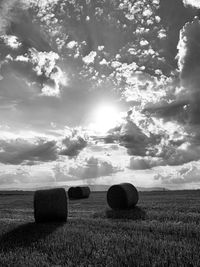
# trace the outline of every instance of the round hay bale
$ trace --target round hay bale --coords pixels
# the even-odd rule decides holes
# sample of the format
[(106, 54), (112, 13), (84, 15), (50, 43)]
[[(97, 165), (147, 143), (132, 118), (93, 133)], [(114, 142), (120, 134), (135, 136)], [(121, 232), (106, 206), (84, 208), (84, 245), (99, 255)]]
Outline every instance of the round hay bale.
[(73, 199), (77, 199), (88, 198), (90, 194), (90, 188), (86, 186), (78, 186), (76, 187), (72, 187), (74, 188), (70, 190), (70, 198)]
[(115, 210), (129, 209), (130, 208), (134, 207), (137, 203), (139, 198), (137, 189), (130, 183), (121, 183), (123, 184), (119, 184), (111, 186), (107, 192), (107, 202), (110, 207)]
[(73, 191), (74, 193), (74, 187), (70, 187), (68, 190), (68, 195), (69, 199), (72, 199), (74, 194)]
[(67, 195), (65, 189), (63, 188), (54, 188), (56, 189), (40, 190), (36, 191), (34, 195), (34, 215), (35, 221), (36, 223), (41, 222), (50, 222), (54, 221), (58, 222), (62, 221), (66, 222), (68, 213), (67, 199)]

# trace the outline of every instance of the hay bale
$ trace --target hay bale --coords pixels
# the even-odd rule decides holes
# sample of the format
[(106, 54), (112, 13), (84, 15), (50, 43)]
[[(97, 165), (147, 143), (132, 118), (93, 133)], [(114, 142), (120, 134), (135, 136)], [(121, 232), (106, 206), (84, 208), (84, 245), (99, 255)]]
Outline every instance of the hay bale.
[(72, 187), (72, 188), (69, 193), (69, 191), (68, 190), (68, 194), (70, 193), (70, 199), (77, 199), (88, 198), (90, 194), (90, 188), (86, 186), (80, 186), (76, 187)]
[(119, 184), (111, 186), (107, 192), (107, 202), (110, 207), (115, 210), (119, 210), (133, 208), (137, 203), (139, 198), (137, 189), (131, 184), (129, 183), (121, 183), (123, 184)]
[(74, 191), (74, 187), (70, 187), (68, 190), (68, 195), (69, 199), (72, 199), (73, 197), (74, 192), (73, 194)]
[(67, 196), (66, 192), (64, 188), (54, 188), (56, 189), (40, 190), (36, 191), (34, 195), (34, 216), (36, 223), (41, 222), (46, 222), (59, 221), (66, 222), (67, 218), (68, 211), (67, 202)]

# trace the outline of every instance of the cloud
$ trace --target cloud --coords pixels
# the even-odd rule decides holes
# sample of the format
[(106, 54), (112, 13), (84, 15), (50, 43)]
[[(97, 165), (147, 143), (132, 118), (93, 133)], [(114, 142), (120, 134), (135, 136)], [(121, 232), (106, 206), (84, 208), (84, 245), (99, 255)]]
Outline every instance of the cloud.
[(17, 138), (7, 139), (7, 138), (0, 140), (0, 162), (4, 164), (23, 165), (33, 165), (48, 162), (56, 161), (59, 157), (59, 155), (66, 156), (72, 158), (78, 155), (82, 149), (87, 146), (87, 141), (82, 137), (77, 134), (75, 130), (69, 129), (71, 133), (67, 135), (67, 137), (58, 138), (53, 140), (49, 140), (46, 138), (39, 137), (27, 138), (23, 139), (21, 138)]
[(82, 58), (82, 59), (86, 65), (87, 64), (94, 63), (94, 60), (97, 54), (95, 51), (91, 51), (88, 55)]
[[(197, 130), (192, 127), (194, 123), (198, 124), (199, 113), (198, 102), (200, 98), (197, 86), (199, 84), (198, 65), (199, 57), (196, 43), (199, 43), (199, 24), (198, 20), (185, 25), (180, 34), (178, 61), (180, 77), (178, 75), (176, 54), (179, 31), (188, 20), (193, 17), (194, 12), (192, 8), (185, 8), (181, 1), (169, 0), (170, 4), (163, 0), (159, 1), (155, 0), (145, 4), (141, 1), (126, 1), (92, 4), (87, 1), (82, 4), (78, 1), (53, 1), (18, 0), (14, 1), (2, 1), (0, 14), (2, 42), (1, 57), (1, 73), (4, 78), (1, 82), (0, 108), (1, 112), (0, 119), (15, 120), (20, 122), (23, 127), (36, 127), (42, 131), (48, 128), (49, 123), (56, 122), (55, 130), (60, 127), (85, 124), (92, 108), (100, 98), (104, 99), (111, 98), (114, 94), (122, 105), (129, 110), (125, 121), (118, 127), (111, 130), (109, 134), (101, 139), (107, 144), (112, 143), (116, 148), (121, 147), (118, 151), (124, 150), (128, 159), (131, 154), (129, 169), (146, 169), (161, 165), (179, 165), (191, 161), (199, 159), (199, 147)], [(62, 139), (51, 141), (44, 139), (41, 143), (38, 139), (32, 142), (16, 140), (12, 142), (1, 143), (0, 160), (6, 164), (33, 164), (61, 160), (65, 156), (77, 159), (80, 152), (87, 154), (86, 148), (89, 142), (83, 135), (75, 134), (70, 134)], [(114, 154), (110, 154), (111, 148), (106, 150), (103, 143), (102, 147), (91, 148), (89, 153), (94, 153), (94, 158), (71, 167), (70, 171), (80, 177), (95, 176), (113, 172), (112, 163), (98, 159), (97, 153), (102, 154), (104, 150), (114, 162)], [(57, 175), (60, 180), (64, 179), (66, 173), (61, 171)], [(10, 106), (12, 106), (13, 113), (4, 110)], [(179, 86), (179, 77), (182, 82)]]
[(174, 148), (171, 153), (170, 148), (168, 151), (165, 156), (166, 156), (167, 163), (170, 165), (179, 165), (192, 161), (196, 161), (200, 159), (200, 143), (191, 143), (187, 142), (185, 143), (184, 143), (178, 147)]
[(1, 3), (1, 11), (0, 15), (1, 25), (0, 30), (2, 34), (15, 35), (21, 42), (24, 49), (32, 47), (36, 49), (46, 51), (50, 50), (50, 46), (47, 40), (45, 35), (42, 31), (40, 27), (33, 22), (33, 13), (30, 12), (31, 1), (27, 1), (17, 0), (12, 1), (8, 0), (8, 1), (3, 0)]
[[(191, 88), (193, 77), (188, 75), (190, 70), (191, 73), (196, 72), (195, 67), (196, 63), (198, 60), (198, 52), (197, 43), (199, 42), (198, 38), (198, 23), (189, 23), (188, 21), (193, 20), (194, 16), (197, 15), (197, 11), (192, 8), (185, 8), (181, 0), (169, 0), (167, 3), (165, 0), (161, 0), (157, 14), (162, 19), (160, 21), (164, 28), (160, 30), (160, 32), (164, 30), (166, 35), (166, 39), (162, 42), (162, 50), (166, 65), (170, 66), (170, 74), (168, 76), (165, 71), (161, 68), (155, 71), (157, 73), (162, 70), (162, 74), (157, 76), (163, 80), (159, 86), (159, 82), (155, 83), (154, 90), (149, 90), (154, 92), (150, 94), (150, 101), (148, 101), (148, 96), (143, 112), (148, 111), (152, 116), (162, 118), (166, 121), (176, 121), (179, 123), (187, 124), (189, 122), (193, 124), (195, 120), (194, 115), (195, 111), (193, 110), (196, 108), (192, 106), (194, 102), (192, 99), (194, 95)], [(177, 65), (177, 58), (178, 60), (178, 65), (180, 72), (180, 77), (178, 77), (178, 72), (176, 71)], [(177, 51), (178, 47), (178, 54), (176, 58)], [(163, 74), (167, 75), (165, 78)], [(157, 92), (159, 96), (156, 96)], [(151, 98), (154, 98), (153, 102)], [(166, 77), (169, 76), (170, 79)]]
[(141, 170), (150, 169), (154, 167), (165, 165), (166, 165), (165, 161), (161, 158), (145, 157), (131, 157), (130, 160), (129, 168), (135, 170)]
[(142, 132), (140, 128), (135, 125), (131, 120), (128, 120), (122, 127), (119, 134), (120, 136), (120, 145), (121, 145), (127, 148), (127, 150), (128, 154), (133, 155), (145, 155), (146, 149), (149, 141), (147, 136)]
[[(36, 1), (31, 1), (17, 0), (15, 1), (2, 1), (1, 8), (0, 19), (3, 21), (1, 38), (4, 43), (1, 50), (1, 66), (2, 76), (7, 75), (8, 72), (19, 74), (23, 79), (28, 80), (29, 84), (33, 83), (33, 84), (37, 83), (41, 90), (41, 95), (57, 97), (60, 96), (61, 87), (66, 86), (68, 79), (66, 75), (57, 64), (57, 61), (61, 59), (58, 54), (52, 51), (51, 45), (49, 40), (50, 36), (47, 34), (39, 21), (39, 14), (36, 10), (46, 12), (54, 6), (58, 1), (41, 1), (44, 3), (42, 4)], [(35, 8), (35, 12), (30, 12)]]
[(186, 109), (189, 116), (189, 123), (194, 124), (200, 124), (200, 110), (199, 106), (200, 100), (200, 92), (199, 88), (200, 78), (200, 69), (199, 65), (200, 57), (199, 47), (198, 45), (200, 41), (200, 21), (196, 16), (193, 21), (186, 23), (180, 33), (180, 39), (178, 45), (178, 56), (177, 54), (178, 61), (178, 65), (180, 70), (180, 74), (181, 84), (184, 88), (184, 93), (185, 99), (188, 99), (188, 105)]
[(55, 182), (54, 172), (48, 167), (50, 166), (45, 166), (45, 167), (41, 165), (37, 166), (36, 165), (29, 167), (31, 166), (19, 166), (21, 167), (14, 165), (6, 165), (6, 167), (2, 164), (1, 163), (0, 180), (0, 184), (2, 188), (11, 188), (11, 187), (15, 188), (32, 187), (40, 185), (53, 185)]
[(60, 164), (57, 163), (52, 169), (53, 173), (54, 173), (55, 181), (58, 182), (63, 182), (72, 181), (76, 179), (77, 179), (77, 178), (73, 176), (68, 173), (68, 167), (66, 167), (66, 162), (64, 165)]
[(5, 44), (9, 46), (13, 49), (16, 49), (20, 47), (21, 46), (21, 42), (19, 42), (18, 38), (16, 36), (12, 35), (6, 35), (1, 38), (4, 40)]
[(154, 177), (154, 179), (161, 182), (166, 185), (177, 185), (181, 186), (181, 185), (194, 183), (199, 184), (199, 169), (197, 166), (189, 165), (191, 166), (184, 167), (176, 171), (176, 169), (174, 172), (164, 175), (160, 174), (156, 174)]
[(70, 157), (74, 157), (78, 155), (82, 149), (84, 149), (87, 145), (87, 141), (82, 137), (77, 134), (72, 133), (72, 136), (66, 138), (62, 140), (62, 143), (64, 146), (60, 152), (60, 155), (65, 155)]
[(196, 0), (183, 0), (184, 5), (187, 7), (188, 5), (199, 9), (200, 7), (200, 2)]
[[(194, 128), (193, 126), (178, 125), (176, 122), (165, 122), (161, 119), (152, 119), (151, 117), (147, 118), (144, 115), (139, 118), (135, 117), (138, 114), (133, 111), (129, 111), (125, 123), (120, 126), (110, 130), (108, 135), (102, 138), (105, 143), (115, 143), (125, 147), (129, 155), (135, 155), (131, 158), (129, 167), (133, 169), (146, 169), (158, 166), (170, 165), (172, 166), (184, 164), (191, 161), (196, 161), (200, 159), (200, 148), (199, 127)], [(138, 124), (136, 125), (133, 121), (134, 121)]]
[(98, 178), (96, 177), (107, 176), (112, 175), (112, 174), (117, 172), (121, 170), (120, 169), (116, 167), (115, 167), (110, 163), (106, 161), (98, 159), (98, 158), (91, 157), (89, 158), (88, 158), (81, 164), (74, 167), (70, 167), (69, 170), (69, 174), (78, 178), (83, 179)]
[(1, 186), (4, 185), (17, 184), (22, 183), (26, 183), (28, 182), (27, 175), (28, 177), (28, 173), (25, 171), (21, 170), (17, 170), (16, 172), (1, 173), (0, 176), (0, 184)]
[(19, 55), (15, 57), (10, 57), (2, 63), (1, 70), (3, 76), (9, 75), (6, 73), (14, 72), (16, 76), (22, 75), (22, 77), (26, 79), (28, 78), (28, 82), (33, 84), (36, 82), (41, 89), (42, 95), (49, 96), (59, 97), (60, 95), (61, 87), (68, 85), (68, 78), (66, 74), (61, 69), (57, 64), (57, 62), (60, 58), (58, 54), (52, 51), (48, 52), (40, 52), (35, 49), (31, 48), (28, 52), (23, 55)]
[(57, 159), (57, 153), (56, 142), (54, 141), (48, 141), (40, 139), (36, 140), (33, 142), (28, 141), (21, 139), (18, 139), (14, 140), (1, 140), (0, 143), (0, 150), (1, 148), (0, 157), (0, 162), (6, 164), (14, 164), (14, 165), (32, 162), (33, 165), (36, 162), (43, 162), (52, 161)]

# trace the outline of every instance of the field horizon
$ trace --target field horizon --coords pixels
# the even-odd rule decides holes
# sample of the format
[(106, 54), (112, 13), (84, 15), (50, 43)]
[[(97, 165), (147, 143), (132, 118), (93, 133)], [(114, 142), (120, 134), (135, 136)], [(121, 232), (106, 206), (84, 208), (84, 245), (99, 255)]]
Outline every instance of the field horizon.
[[(61, 186), (57, 185), (59, 186), (41, 186), (29, 188), (17, 188), (19, 187), (13, 188), (14, 187), (8, 188), (0, 188), (0, 194), (4, 194), (4, 193), (8, 192), (16, 194), (21, 192), (25, 193), (34, 192), (37, 190), (49, 189), (56, 188), (65, 188), (65, 190), (67, 190), (72, 186), (70, 185), (65, 185)], [(171, 189), (164, 187), (137, 187), (136, 185), (137, 190), (140, 192), (162, 191), (168, 191), (193, 190), (200, 190), (200, 188), (198, 189)], [(88, 184), (84, 184), (79, 186), (87, 186), (90, 188), (91, 192), (107, 192), (107, 191), (111, 185), (107, 184), (102, 184), (94, 185)]]

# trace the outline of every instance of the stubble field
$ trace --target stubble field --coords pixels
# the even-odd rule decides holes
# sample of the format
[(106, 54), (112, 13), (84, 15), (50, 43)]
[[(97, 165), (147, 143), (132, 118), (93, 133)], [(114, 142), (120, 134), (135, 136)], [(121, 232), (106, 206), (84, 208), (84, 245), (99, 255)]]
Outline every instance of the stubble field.
[(33, 194), (15, 195), (0, 194), (0, 266), (95, 266), (196, 266), (200, 266), (200, 190), (192, 191), (141, 192), (137, 209), (126, 212), (112, 212), (107, 205), (106, 200), (106, 192), (93, 192), (89, 199), (77, 200), (69, 201), (68, 209), (69, 210), (67, 223), (61, 224), (56, 223), (46, 224), (35, 224), (33, 214)]

